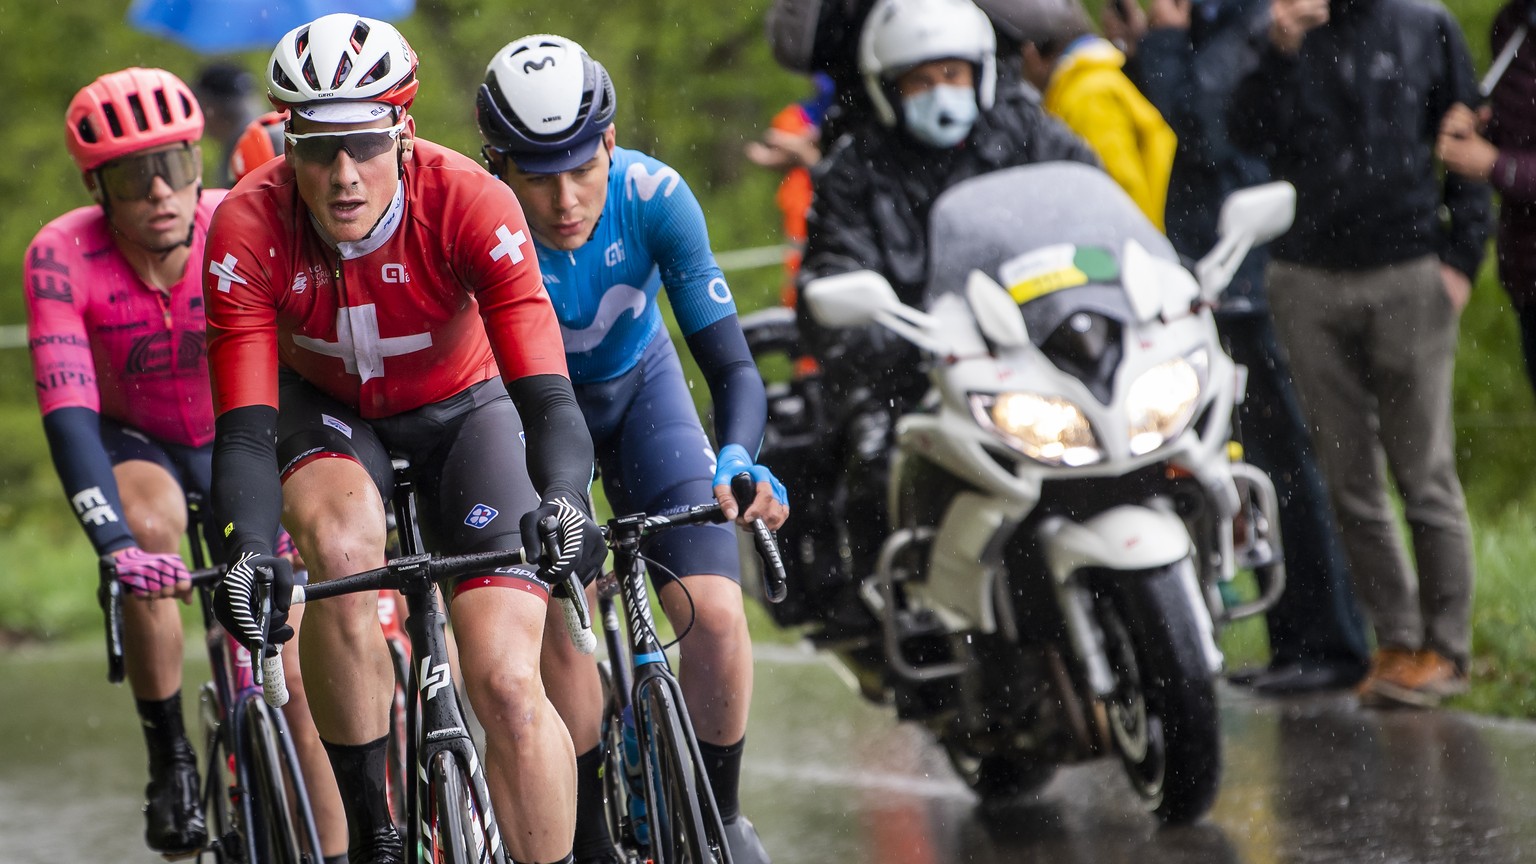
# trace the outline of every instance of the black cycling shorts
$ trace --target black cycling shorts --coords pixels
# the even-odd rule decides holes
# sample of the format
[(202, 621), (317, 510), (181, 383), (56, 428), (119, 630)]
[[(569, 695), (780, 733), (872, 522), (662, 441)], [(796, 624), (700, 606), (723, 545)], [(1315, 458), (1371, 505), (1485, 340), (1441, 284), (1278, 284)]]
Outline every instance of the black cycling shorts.
[[(394, 483), (393, 457), (410, 461), (409, 475), (418, 493), (418, 523), (427, 549), (453, 554), (521, 548), (520, 518), (540, 503), (528, 474), (523, 426), (500, 378), (478, 383), (445, 400), (391, 417), (363, 420), (355, 410), (326, 395), (288, 369), (279, 375), (278, 463), (284, 477), (311, 459), (340, 456), (354, 460), (367, 470), (386, 505), (392, 498)], [(517, 567), (457, 580), (464, 587), (492, 584), (523, 589), (548, 597), (548, 587), (531, 567)]]

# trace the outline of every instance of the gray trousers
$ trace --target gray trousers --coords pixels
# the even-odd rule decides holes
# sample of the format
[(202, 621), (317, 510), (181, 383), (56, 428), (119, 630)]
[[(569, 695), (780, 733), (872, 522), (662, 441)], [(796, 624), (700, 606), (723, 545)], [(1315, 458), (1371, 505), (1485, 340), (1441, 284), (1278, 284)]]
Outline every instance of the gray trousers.
[[(1465, 669), (1470, 647), (1470, 615), (1474, 570), (1466, 505), (1455, 467), (1452, 416), (1452, 379), (1459, 320), (1442, 286), (1437, 258), (1431, 256), (1362, 271), (1333, 271), (1274, 261), (1268, 271), (1269, 298), (1347, 551), (1357, 596), (1374, 628), (1378, 647), (1436, 650)], [(1411, 534), (1418, 575), (1408, 559), (1388, 492), (1387, 469), (1397, 487)]]

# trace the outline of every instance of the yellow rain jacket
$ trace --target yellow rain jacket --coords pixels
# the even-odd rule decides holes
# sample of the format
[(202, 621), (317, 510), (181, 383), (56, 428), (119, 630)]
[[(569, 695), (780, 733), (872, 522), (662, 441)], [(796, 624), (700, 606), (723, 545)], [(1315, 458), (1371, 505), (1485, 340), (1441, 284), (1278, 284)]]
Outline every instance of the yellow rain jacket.
[(1177, 141), (1176, 135), (1157, 110), (1124, 74), (1125, 55), (1104, 39), (1089, 35), (1073, 42), (1060, 57), (1043, 93), (1043, 106), (1085, 140), (1099, 156), (1105, 169), (1124, 189), (1159, 230), (1164, 230), (1167, 189)]

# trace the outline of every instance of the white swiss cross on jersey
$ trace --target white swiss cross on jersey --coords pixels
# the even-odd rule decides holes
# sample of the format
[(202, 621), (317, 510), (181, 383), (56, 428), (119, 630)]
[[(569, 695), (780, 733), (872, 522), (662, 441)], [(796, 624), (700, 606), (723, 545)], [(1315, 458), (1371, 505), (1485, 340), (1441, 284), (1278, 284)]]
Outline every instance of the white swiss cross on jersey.
[(322, 354), (342, 359), (347, 372), (360, 375), (363, 383), (384, 375), (384, 358), (424, 350), (432, 345), (431, 333), (421, 333), (395, 337), (380, 337), (376, 304), (366, 304), (361, 306), (340, 308), (337, 320), (337, 342), (332, 342), (296, 334), (293, 338), (297, 346)]
[(511, 232), (504, 223), (496, 229), (495, 233), (500, 243), (489, 252), (494, 261), (510, 255), (513, 265), (522, 262), (525, 256), (521, 247), (529, 242), (524, 231)]

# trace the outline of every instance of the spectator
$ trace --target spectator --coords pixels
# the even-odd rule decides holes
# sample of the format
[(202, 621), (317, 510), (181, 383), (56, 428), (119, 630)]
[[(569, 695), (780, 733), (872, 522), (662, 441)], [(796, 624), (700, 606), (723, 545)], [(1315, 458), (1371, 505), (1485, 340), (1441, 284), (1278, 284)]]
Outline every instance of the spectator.
[(1163, 231), (1168, 182), (1177, 142), (1173, 132), (1158, 109), (1143, 96), (1122, 70), (1127, 56), (1098, 34), (1079, 0), (980, 0), (978, 4), (989, 14), (1004, 42), (1016, 45), (1024, 79), (1042, 93), (1043, 107), (1083, 138), (1102, 160), (1104, 168), (1129, 195), (1153, 224)]
[[(815, 195), (808, 219), (808, 239), (801, 280), (866, 268), (882, 272), (905, 303), (921, 304), (928, 266), (927, 219), (931, 205), (941, 192), (962, 180), (1007, 167), (1059, 159), (1099, 164), (1088, 146), (1046, 113), (1019, 87), (998, 87), (995, 34), (986, 16), (969, 0), (879, 0), (868, 16), (860, 40), (860, 65), (872, 111), (855, 122), (813, 172)], [(833, 582), (872, 572), (875, 551), (885, 532), (882, 501), (893, 417), (914, 404), (926, 387), (914, 348), (875, 329), (824, 334), (802, 316), (806, 340), (824, 370), (829, 405), (837, 405), (841, 415), (832, 419), (848, 494), (838, 521), (846, 528), (854, 573), (830, 577)]]
[(229, 172), (228, 166), (236, 144), (249, 122), (261, 112), (254, 76), (240, 65), (218, 60), (204, 67), (194, 85), (194, 91), (204, 111), (206, 120), (206, 135), (218, 143), (220, 157), (217, 163), (220, 173), (216, 180), (220, 187), (228, 188), (234, 184), (234, 177)]
[[(1250, 679), (1256, 691), (1278, 695), (1353, 686), (1364, 676), (1368, 650), (1345, 559), (1287, 364), (1270, 316), (1264, 286), (1265, 250), (1250, 253), (1226, 293), (1215, 317), (1228, 352), (1248, 370), (1247, 393), (1238, 416), (1248, 459), (1272, 478), (1278, 492), (1287, 581), (1285, 592), (1266, 617), (1271, 655), (1268, 668)], [(1238, 77), (1258, 63), (1255, 40), (1264, 38), (1270, 0), (1151, 0), (1144, 17), (1136, 5), (1106, 7), (1105, 30), (1126, 35), (1133, 58), (1126, 71), (1178, 133), (1168, 193), (1167, 234), (1181, 255), (1193, 261), (1214, 247), (1220, 205), (1231, 192), (1267, 181), (1269, 172), (1261, 160), (1236, 148), (1228, 138), (1224, 112)]]
[[(1444, 7), (1404, 0), (1274, 0), (1256, 68), (1241, 77), (1228, 113), (1234, 142), (1264, 157), (1275, 175), (1297, 186), (1296, 226), (1274, 244), (1268, 272), (1269, 298), (1335, 507), (1359, 598), (1375, 631), (1377, 647), (1369, 673), (1358, 689), (1363, 702), (1430, 706), (1467, 688), (1473, 567), (1470, 528), (1454, 458), (1450, 389), (1459, 317), (1484, 252), (1490, 220), (1488, 190), (1454, 174), (1438, 179), (1433, 154), (1436, 132), (1453, 105), (1478, 99), (1471, 63), (1458, 27)], [(1417, 570), (1407, 560), (1382, 471), (1391, 470), (1410, 526)]]
[[(1473, 181), (1491, 184), (1501, 197), (1497, 245), (1499, 276), (1518, 318), (1528, 378), (1536, 388), (1536, 118), (1530, 110), (1536, 99), (1536, 34), (1531, 33), (1532, 20), (1536, 18), (1536, 5), (1529, 0), (1510, 0), (1496, 16), (1489, 37), (1496, 56), (1507, 48), (1519, 28), (1526, 28), (1510, 63), (1488, 96), (1490, 104), (1481, 117), (1464, 106), (1454, 106), (1446, 116), (1436, 148), (1447, 169)], [(1479, 133), (1479, 127), (1486, 123), (1486, 137)]]
[(832, 79), (823, 72), (812, 76), (816, 91), (812, 97), (786, 106), (773, 119), (762, 140), (749, 141), (745, 146), (745, 155), (756, 164), (784, 174), (775, 201), (783, 215), (784, 233), (790, 247), (785, 256), (786, 281), (782, 298), (785, 305), (793, 306), (795, 299), (794, 283), (798, 274), (806, 237), (806, 214), (811, 204), (812, 188), (810, 170), (821, 158), (821, 129), (825, 114), (835, 95)]

